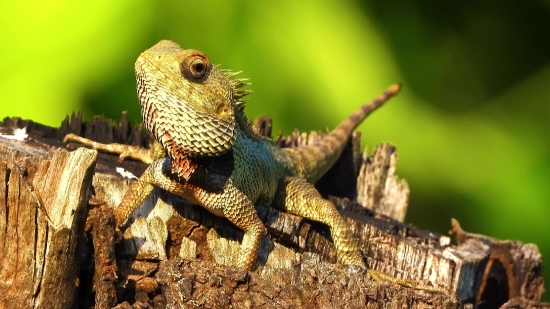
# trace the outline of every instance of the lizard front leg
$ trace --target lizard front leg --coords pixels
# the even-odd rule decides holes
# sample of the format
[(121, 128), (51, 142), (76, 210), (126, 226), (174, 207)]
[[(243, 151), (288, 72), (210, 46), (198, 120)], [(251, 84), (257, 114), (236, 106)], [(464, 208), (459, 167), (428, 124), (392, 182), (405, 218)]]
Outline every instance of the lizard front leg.
[(130, 158), (149, 164), (165, 156), (165, 151), (162, 147), (161, 144), (155, 141), (152, 143), (151, 147), (147, 148), (116, 143), (104, 144), (70, 133), (65, 136), (63, 140), (64, 143), (73, 142), (82, 144), (93, 149), (119, 155), (119, 162), (122, 162), (125, 158)]
[(197, 193), (199, 193), (203, 190), (186, 182), (181, 182), (168, 176), (170, 169), (170, 162), (168, 158), (162, 158), (151, 163), (139, 178), (139, 179), (132, 183), (126, 192), (121, 202), (114, 211), (114, 213), (118, 227), (123, 226), (131, 215), (142, 205), (145, 200), (152, 192), (155, 186), (166, 190), (172, 193), (183, 197), (190, 202), (196, 204), (200, 204), (195, 197)]
[(261, 239), (266, 233), (266, 229), (259, 217), (253, 204), (246, 195), (233, 185), (230, 179), (226, 184), (222, 192), (211, 192), (203, 190), (196, 191), (196, 197), (202, 206), (216, 215), (220, 215), (226, 218), (232, 223), (244, 231), (244, 235), (241, 247), (241, 251), (236, 266), (249, 270), (253, 269), (257, 256)]
[(244, 235), (241, 247), (241, 251), (236, 266), (251, 270), (255, 263), (261, 239), (266, 234), (266, 230), (258, 215), (253, 204), (244, 193), (234, 186), (231, 180), (226, 181), (222, 191), (209, 191), (185, 182), (177, 181), (166, 175), (170, 169), (170, 162), (165, 158), (153, 162), (144, 172), (140, 178), (131, 185), (120, 204), (114, 212), (118, 227), (122, 226), (126, 221), (151, 193), (156, 185), (174, 194), (180, 195), (193, 204), (199, 204), (214, 214), (225, 217), (244, 231)]
[[(117, 227), (122, 227), (130, 216), (138, 209), (152, 192), (154, 190), (154, 186), (163, 186), (161, 185), (170, 186), (171, 180), (163, 174), (163, 167), (167, 159), (159, 159), (150, 164), (140, 177), (130, 185), (123, 198), (120, 204), (115, 208), (114, 213), (117, 225)], [(180, 184), (179, 187), (183, 187)]]

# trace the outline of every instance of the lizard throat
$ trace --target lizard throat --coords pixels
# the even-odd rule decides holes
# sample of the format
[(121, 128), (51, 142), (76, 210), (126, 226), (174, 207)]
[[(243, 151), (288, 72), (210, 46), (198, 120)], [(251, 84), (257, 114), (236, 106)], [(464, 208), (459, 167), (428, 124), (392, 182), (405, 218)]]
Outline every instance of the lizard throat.
[[(138, 76), (138, 95), (141, 105), (142, 118), (148, 130), (167, 151), (170, 158), (174, 160), (182, 155), (189, 158), (213, 157), (220, 156), (229, 151), (236, 141), (236, 132), (235, 117), (232, 113), (229, 117), (222, 118), (199, 110), (192, 105), (184, 101), (163, 93), (160, 89), (148, 86), (146, 81)], [(147, 89), (158, 89), (151, 92)]]

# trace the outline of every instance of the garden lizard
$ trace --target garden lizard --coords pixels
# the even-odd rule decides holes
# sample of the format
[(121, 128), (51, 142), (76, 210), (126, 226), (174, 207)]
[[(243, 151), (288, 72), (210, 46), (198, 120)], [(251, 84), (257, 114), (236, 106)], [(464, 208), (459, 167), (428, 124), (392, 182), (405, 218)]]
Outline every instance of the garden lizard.
[[(135, 63), (138, 96), (144, 124), (156, 141), (149, 149), (118, 144), (101, 144), (70, 134), (64, 141), (76, 141), (97, 149), (119, 154), (121, 159), (131, 157), (150, 164), (138, 180), (132, 183), (119, 206), (114, 211), (118, 226), (123, 226), (128, 218), (151, 193), (156, 186), (183, 197), (192, 203), (200, 205), (215, 215), (224, 217), (245, 232), (236, 266), (250, 270), (254, 267), (261, 239), (267, 232), (258, 215), (254, 205), (269, 205), (299, 216), (327, 224), (330, 228), (339, 263), (366, 266), (360, 253), (357, 240), (343, 218), (331, 202), (321, 197), (313, 185), (338, 159), (354, 129), (373, 111), (400, 91), (399, 83), (391, 86), (377, 98), (362, 106), (317, 143), (295, 148), (280, 148), (271, 140), (256, 132), (245, 115), (243, 97), (251, 91), (243, 89), (247, 80), (234, 78), (237, 73), (214, 66), (205, 54), (196, 50), (184, 50), (174, 42), (164, 40), (142, 53)], [(409, 286), (414, 283), (371, 270), (366, 271), (370, 277)], [(431, 287), (420, 288), (431, 291)]]

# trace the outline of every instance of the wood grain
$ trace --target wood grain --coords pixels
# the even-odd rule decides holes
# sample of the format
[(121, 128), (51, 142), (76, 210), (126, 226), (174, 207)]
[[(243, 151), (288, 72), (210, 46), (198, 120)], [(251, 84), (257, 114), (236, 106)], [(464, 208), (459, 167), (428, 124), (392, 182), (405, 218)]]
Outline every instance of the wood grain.
[[(396, 148), (389, 144), (380, 144), (372, 154), (359, 152), (359, 135), (355, 134), (340, 160), (318, 186), (321, 193), (335, 203), (359, 238), (362, 251), (370, 268), (423, 285), (432, 285), (446, 289), (448, 294), (429, 293), (385, 282), (374, 282), (366, 278), (361, 267), (336, 265), (335, 253), (327, 226), (282, 212), (265, 205), (257, 205), (258, 212), (269, 233), (263, 241), (255, 271), (249, 272), (232, 267), (243, 233), (229, 222), (160, 189), (156, 189), (130, 220), (131, 226), (123, 232), (115, 231), (112, 210), (118, 204), (131, 181), (116, 174), (115, 167), (119, 166), (118, 157), (60, 143), (60, 139), (67, 133), (74, 133), (106, 143), (115, 142), (146, 146), (150, 140), (140, 127), (130, 127), (124, 116), (120, 126), (98, 117), (87, 123), (76, 113), (57, 129), (18, 119), (4, 119), (3, 132), (26, 125), (31, 138), (24, 142), (0, 139), (0, 220), (0, 304), (7, 308), (68, 308), (77, 305), (81, 308), (201, 308), (205, 307), (274, 308), (471, 308), (518, 308), (525, 304), (538, 308), (548, 307), (538, 302), (544, 290), (541, 271), (542, 263), (536, 246), (512, 241), (501, 241), (485, 236), (464, 232), (455, 221), (452, 228), (459, 245), (452, 245), (449, 237), (435, 234), (403, 223), (409, 194), (407, 184), (396, 176)], [(291, 137), (278, 137), (278, 143), (286, 148), (315, 141), (319, 134), (294, 133)], [(126, 160), (121, 166), (139, 176), (145, 165)], [(256, 124), (266, 134), (271, 134), (270, 118), (264, 118)]]

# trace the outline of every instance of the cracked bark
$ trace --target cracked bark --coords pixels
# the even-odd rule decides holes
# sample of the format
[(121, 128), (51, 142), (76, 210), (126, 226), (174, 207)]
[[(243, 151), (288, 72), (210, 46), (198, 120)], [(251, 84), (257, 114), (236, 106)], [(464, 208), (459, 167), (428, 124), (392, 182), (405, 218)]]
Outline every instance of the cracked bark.
[[(87, 123), (76, 113), (57, 129), (18, 119), (4, 119), (3, 131), (26, 126), (31, 138), (24, 142), (0, 139), (0, 226), (0, 304), (7, 308), (71, 308), (77, 305), (81, 308), (188, 308), (270, 307), (275, 308), (401, 308), (405, 305), (411, 308), (518, 308), (525, 305), (537, 308), (550, 308), (547, 304), (538, 303), (544, 290), (541, 274), (541, 258), (536, 246), (512, 241), (503, 241), (465, 232), (453, 221), (453, 231), (459, 245), (452, 245), (449, 237), (434, 234), (402, 223), (405, 216), (408, 197), (408, 185), (395, 176), (396, 148), (388, 144), (379, 145), (370, 156), (359, 151), (359, 134), (356, 133), (339, 161), (316, 186), (321, 193), (337, 205), (360, 240), (369, 267), (397, 277), (445, 288), (449, 295), (428, 293), (401, 286), (367, 280), (359, 267), (335, 265), (335, 254), (327, 227), (268, 207), (258, 207), (258, 211), (270, 234), (262, 241), (256, 271), (248, 272), (232, 267), (243, 233), (227, 221), (158, 188), (132, 217), (133, 225), (122, 234), (115, 234), (112, 210), (120, 201), (130, 181), (114, 173), (118, 157), (60, 143), (65, 134), (74, 133), (105, 143), (115, 142), (146, 146), (149, 141), (141, 126), (131, 128), (124, 114), (120, 126), (98, 117)], [(295, 132), (289, 137), (279, 137), (277, 143), (286, 147), (313, 142), (320, 135)], [(146, 165), (126, 160), (121, 166), (138, 176)], [(262, 118), (256, 125), (264, 134), (271, 135), (269, 118)]]

